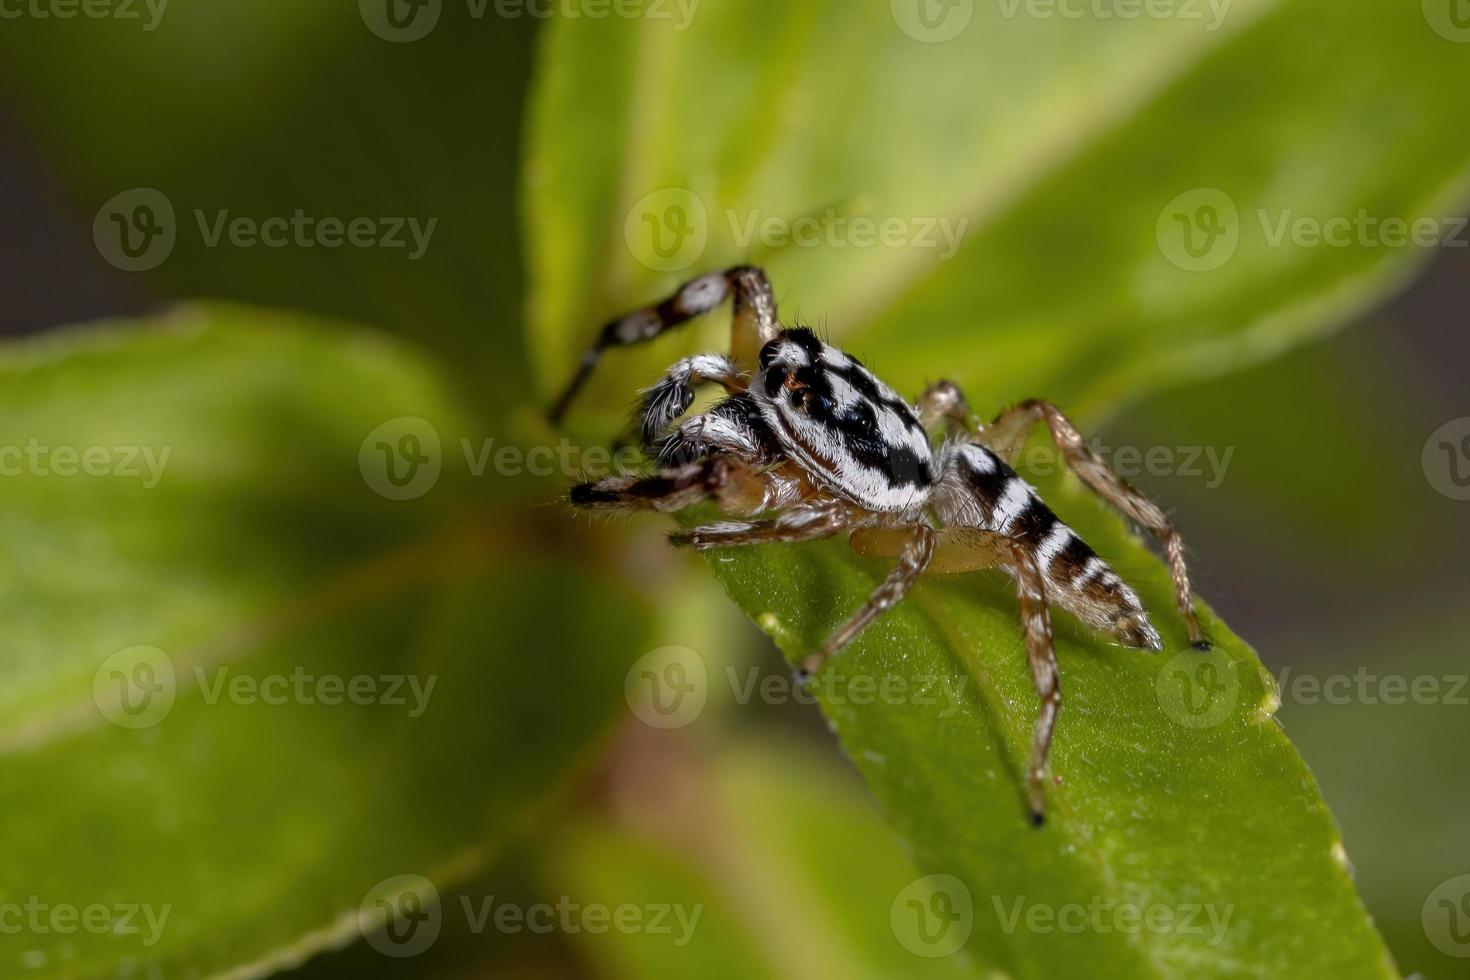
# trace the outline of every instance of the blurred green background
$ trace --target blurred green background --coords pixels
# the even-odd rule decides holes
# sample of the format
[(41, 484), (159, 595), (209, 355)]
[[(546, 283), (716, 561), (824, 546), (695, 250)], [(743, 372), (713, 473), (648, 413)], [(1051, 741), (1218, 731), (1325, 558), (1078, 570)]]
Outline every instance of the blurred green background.
[[(1440, 249), (1276, 249), (1249, 240), (1219, 276), (1164, 266), (1153, 228), (1128, 223), (1197, 185), (1230, 187), (1248, 230), (1257, 199), (1315, 214), (1462, 215), (1469, 152), (1461, 135), (1470, 49), (1429, 10), (1346, 10), (1322, 3), (1237, 4), (1217, 32), (1164, 19), (1007, 17), (991, 4), (956, 38), (915, 37), (908, 13), (814, 4), (697, 4), (687, 29), (617, 18), (555, 25), (524, 10), (443, 4), (432, 31), (408, 40), (370, 4), (173, 1), (155, 18), (41, 16), (30, 6), (0, 22), (1, 327), (8, 336), (2, 444), (45, 438), (106, 446), (149, 424), (175, 447), (177, 476), (157, 494), (23, 478), (0, 480), (7, 693), (0, 696), (8, 864), (1, 901), (46, 891), (113, 903), (112, 880), (191, 911), (157, 949), (0, 935), (0, 975), (189, 976), (296, 966), (307, 976), (961, 976), (962, 965), (913, 957), (890, 941), (889, 902), (916, 874), (812, 707), (717, 697), (691, 725), (661, 732), (641, 722), (621, 695), (628, 665), (665, 644), (697, 649), (708, 664), (784, 677), (785, 665), (694, 559), (665, 553), (656, 520), (588, 526), (557, 506), (569, 472), (476, 479), (449, 465), (428, 503), (385, 501), (362, 485), (356, 446), (382, 419), (424, 416), (442, 433), (522, 447), (552, 440), (535, 415), (600, 320), (679, 281), (622, 244), (627, 202), (684, 185), (714, 206), (753, 201), (766, 213), (939, 215), (956, 199), (976, 218), (956, 273), (893, 299), (888, 274), (914, 250), (740, 247), (718, 225), (695, 271), (746, 258), (771, 265), (785, 309), (845, 340), (905, 387), (957, 371), (982, 417), (1026, 394), (1059, 398), (1111, 448), (1166, 449), (1168, 461), (1134, 476), (1185, 529), (1199, 592), (1283, 684), (1280, 717), (1337, 816), (1363, 898), (1405, 975), (1470, 976), (1470, 962), (1437, 949), (1420, 915), (1439, 884), (1470, 871), (1466, 607), (1470, 505), (1448, 493), (1425, 448), (1440, 426), (1468, 415), (1470, 234)], [(309, 664), (350, 675), (411, 661), (440, 678), (428, 732), (383, 709), (263, 712), (187, 700), (141, 743), (87, 715), (96, 664), (138, 643), (199, 663)], [(688, 949), (649, 936), (473, 929), (458, 909), (491, 896), (513, 904), (681, 902), (704, 910)], [(436, 218), (428, 248), (208, 247), (192, 211), (236, 215)], [(442, 882), (443, 930), (430, 950), (399, 960), (358, 939), (350, 896), (376, 888), (384, 859)], [(162, 264), (138, 273), (119, 269), (94, 239), (94, 220), (116, 194), (157, 188), (177, 210), (177, 242)], [(583, 445), (610, 442), (634, 389), (681, 352), (718, 344), (723, 323), (706, 323), (645, 353), (610, 359), (571, 426)], [(159, 321), (138, 350), (92, 337), (61, 358), (50, 330), (120, 316)], [(1438, 703), (1386, 703), (1383, 677), (1441, 681)], [(1342, 699), (1302, 693), (1301, 676), (1371, 678)], [(614, 137), (627, 170), (610, 172), (603, 150)]]

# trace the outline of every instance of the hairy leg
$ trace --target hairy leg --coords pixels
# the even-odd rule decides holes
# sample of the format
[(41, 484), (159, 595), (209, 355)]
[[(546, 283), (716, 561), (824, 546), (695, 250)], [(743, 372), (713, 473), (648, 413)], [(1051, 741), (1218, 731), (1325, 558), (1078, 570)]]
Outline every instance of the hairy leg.
[(701, 551), (718, 548), (737, 547), (770, 543), (791, 543), (818, 539), (833, 536), (849, 526), (852, 519), (851, 510), (846, 504), (826, 500), (797, 506), (773, 518), (759, 521), (734, 521), (700, 526), (670, 536), (671, 541), (678, 546), (690, 546)]
[(820, 649), (805, 658), (798, 674), (798, 680), (803, 681), (818, 672), (828, 659), (847, 645), (864, 629), (903, 598), (928, 565), (933, 554), (936, 533), (927, 523), (920, 523), (901, 529), (902, 541), (898, 555), (899, 563), (871, 594), (867, 602), (827, 639)]
[(718, 354), (702, 354), (682, 359), (674, 364), (662, 379), (645, 392), (639, 414), (639, 425), (642, 445), (646, 452), (652, 452), (659, 437), (671, 424), (686, 412), (694, 400), (696, 386), (709, 383), (721, 384), (731, 395), (745, 390), (745, 381), (731, 358)]
[(628, 313), (607, 323), (583, 356), (575, 373), (561, 395), (549, 410), (548, 417), (554, 425), (559, 422), (607, 349), (642, 343), (717, 307), (729, 296), (734, 296), (734, 310), (731, 355), (742, 371), (753, 371), (760, 346), (780, 331), (773, 291), (763, 272), (752, 266), (739, 266), (703, 276), (685, 283), (672, 295), (660, 302)]
[[(1014, 573), (1030, 672), (1041, 703), (1034, 729), (1027, 774), (1028, 801), (1032, 822), (1038, 826), (1043, 822), (1045, 796), (1044, 789), (1046, 764), (1061, 703), (1058, 668), (1052, 638), (1045, 579), (1041, 569), (1026, 542), (991, 531), (968, 528), (947, 528), (937, 531), (932, 572), (957, 573), (1004, 566)], [(872, 557), (892, 556), (902, 546), (892, 528), (861, 528), (854, 532), (851, 540), (857, 553)]]
[(1209, 645), (1198, 622), (1194, 607), (1182, 537), (1162, 509), (1116, 473), (1092, 452), (1071, 422), (1050, 402), (1030, 400), (1002, 413), (976, 436), (976, 441), (987, 446), (1003, 458), (1013, 462), (1032, 427), (1039, 421), (1045, 421), (1052, 438), (1068, 465), (1091, 490), (1126, 516), (1143, 527), (1160, 543), (1170, 567), (1179, 611), (1185, 622), (1191, 643), (1198, 649), (1208, 649)]
[(964, 395), (957, 385), (946, 380), (940, 380), (927, 387), (918, 400), (919, 417), (926, 430), (933, 432), (936, 425), (943, 423), (953, 432), (965, 432), (969, 430), (972, 414)]
[(774, 478), (746, 460), (717, 454), (700, 461), (660, 471), (650, 476), (617, 476), (573, 486), (568, 501), (579, 509), (606, 511), (654, 510), (664, 512), (678, 511), (710, 498), (732, 510), (747, 510), (746, 501), (764, 499)]

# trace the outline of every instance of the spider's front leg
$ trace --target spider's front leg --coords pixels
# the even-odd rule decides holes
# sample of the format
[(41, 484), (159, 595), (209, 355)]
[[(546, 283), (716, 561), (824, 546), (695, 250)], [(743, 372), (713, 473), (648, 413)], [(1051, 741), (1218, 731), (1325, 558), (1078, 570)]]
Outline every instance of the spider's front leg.
[(605, 350), (649, 341), (701, 314), (714, 310), (728, 297), (734, 296), (731, 358), (741, 371), (753, 371), (760, 347), (780, 330), (774, 294), (764, 273), (754, 266), (739, 266), (702, 276), (685, 283), (672, 295), (658, 303), (627, 313), (608, 322), (582, 357), (575, 374), (547, 414), (551, 422), (557, 425), (595, 368)]
[(762, 509), (764, 502), (788, 491), (776, 475), (767, 473), (752, 461), (723, 453), (715, 453), (696, 462), (660, 470), (654, 474), (617, 476), (573, 486), (569, 495), (569, 504), (580, 509), (598, 511), (630, 511), (651, 510), (669, 513), (676, 512), (707, 500), (713, 500), (721, 509), (735, 513), (747, 513)]
[(645, 392), (639, 414), (641, 445), (652, 456), (660, 435), (676, 420), (686, 412), (694, 400), (696, 386), (717, 382), (733, 395), (745, 390), (744, 378), (731, 358), (716, 354), (704, 354), (685, 358), (675, 363), (660, 381)]
[(1009, 462), (1013, 462), (1034, 424), (1044, 420), (1054, 442), (1067, 464), (1091, 490), (1130, 519), (1145, 528), (1161, 544), (1170, 567), (1178, 609), (1186, 625), (1190, 641), (1197, 650), (1208, 650), (1210, 645), (1198, 622), (1194, 606), (1182, 537), (1161, 508), (1115, 472), (1093, 453), (1073, 424), (1051, 403), (1040, 400), (1029, 400), (1002, 413), (976, 436), (976, 441), (987, 446)]

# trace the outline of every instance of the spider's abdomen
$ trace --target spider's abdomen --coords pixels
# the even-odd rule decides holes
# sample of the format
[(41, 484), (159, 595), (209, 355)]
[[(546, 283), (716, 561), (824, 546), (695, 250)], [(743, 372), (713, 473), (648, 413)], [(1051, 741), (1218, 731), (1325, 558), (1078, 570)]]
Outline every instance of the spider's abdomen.
[(936, 474), (927, 435), (912, 407), (850, 355), (821, 341), (807, 329), (787, 329), (763, 347), (760, 356), (761, 373), (750, 388), (765, 420), (788, 454), (816, 479), (857, 505), (876, 511), (903, 512), (925, 504)]
[(1096, 629), (1110, 634), (1125, 645), (1159, 650), (1161, 643), (1136, 594), (1093, 549), (1053, 513), (1029, 484), (991, 450), (981, 445), (958, 442), (947, 445), (942, 453), (944, 478), (933, 498), (934, 511), (946, 526), (974, 527), (1002, 534), (1030, 553), (1045, 578), (1049, 598)]

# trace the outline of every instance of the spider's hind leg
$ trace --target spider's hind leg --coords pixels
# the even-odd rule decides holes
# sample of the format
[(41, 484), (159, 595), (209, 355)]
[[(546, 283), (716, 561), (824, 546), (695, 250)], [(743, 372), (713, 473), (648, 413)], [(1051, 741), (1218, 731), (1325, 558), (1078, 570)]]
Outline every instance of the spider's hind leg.
[(1027, 435), (1037, 422), (1045, 421), (1054, 442), (1067, 464), (1092, 491), (1127, 517), (1143, 527), (1161, 544), (1170, 568), (1179, 612), (1185, 622), (1190, 641), (1196, 649), (1207, 650), (1211, 646), (1198, 622), (1194, 606), (1182, 537), (1161, 508), (1115, 472), (1093, 453), (1073, 424), (1051, 403), (1040, 400), (1029, 400), (1003, 412), (975, 437), (975, 441), (987, 446), (1008, 462), (1012, 462), (1024, 444)]
[[(1033, 824), (1040, 827), (1044, 818), (1046, 764), (1061, 704), (1059, 677), (1048, 607), (1046, 577), (1027, 543), (989, 530), (953, 526), (937, 532), (932, 570), (941, 573), (959, 573), (1001, 566), (1014, 571), (1030, 672), (1041, 703), (1035, 724), (1026, 778), (1029, 809)], [(861, 528), (853, 534), (851, 543), (858, 554), (870, 557), (887, 556), (901, 552), (902, 540), (889, 528)]]

